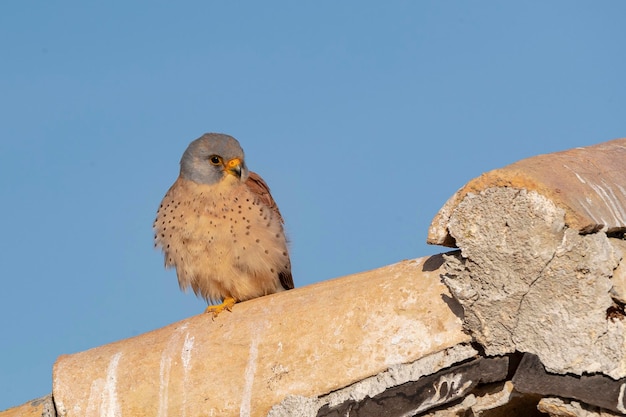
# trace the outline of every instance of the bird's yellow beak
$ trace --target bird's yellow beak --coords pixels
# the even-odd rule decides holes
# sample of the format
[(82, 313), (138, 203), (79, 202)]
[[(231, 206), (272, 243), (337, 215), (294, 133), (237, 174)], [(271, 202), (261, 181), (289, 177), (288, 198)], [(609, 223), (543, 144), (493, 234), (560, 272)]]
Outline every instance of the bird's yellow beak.
[(224, 167), (224, 170), (228, 173), (235, 176), (235, 177), (239, 178), (241, 177), (242, 169), (242, 162), (240, 158), (234, 158), (228, 161), (227, 161)]

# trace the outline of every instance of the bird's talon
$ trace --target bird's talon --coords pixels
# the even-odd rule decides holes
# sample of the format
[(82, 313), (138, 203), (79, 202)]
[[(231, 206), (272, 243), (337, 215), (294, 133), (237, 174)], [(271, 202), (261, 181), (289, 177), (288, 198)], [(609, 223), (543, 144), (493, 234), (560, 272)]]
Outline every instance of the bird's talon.
[(226, 310), (232, 313), (232, 308), (236, 302), (235, 298), (230, 297), (226, 297), (221, 304), (208, 306), (205, 311), (205, 313), (212, 313), (215, 319), (222, 311)]

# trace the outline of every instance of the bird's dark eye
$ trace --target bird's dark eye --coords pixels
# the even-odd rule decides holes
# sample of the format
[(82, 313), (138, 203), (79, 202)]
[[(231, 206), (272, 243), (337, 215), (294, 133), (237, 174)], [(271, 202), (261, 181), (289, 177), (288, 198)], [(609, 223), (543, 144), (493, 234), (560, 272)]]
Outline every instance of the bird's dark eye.
[(209, 158), (210, 163), (214, 165), (220, 165), (222, 160), (220, 156), (216, 155), (211, 155)]

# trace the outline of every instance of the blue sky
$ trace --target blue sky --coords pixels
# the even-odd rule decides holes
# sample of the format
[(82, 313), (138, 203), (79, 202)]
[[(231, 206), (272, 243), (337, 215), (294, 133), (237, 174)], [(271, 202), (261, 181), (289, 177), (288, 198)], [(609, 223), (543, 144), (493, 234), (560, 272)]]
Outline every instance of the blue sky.
[(4, 2), (0, 8), (0, 192), (2, 287), (0, 294), (0, 410), (51, 392), (51, 370), (56, 357), (137, 335), (202, 312), (206, 303), (179, 291), (174, 271), (164, 269), (161, 254), (153, 248), (151, 226), (160, 200), (177, 175), (179, 158), (189, 142), (206, 132), (223, 132), (237, 137), (246, 151), (247, 165), (267, 180), (286, 220), (296, 287), (447, 250), (425, 244), (428, 225), (437, 211), (460, 186), (484, 172), (530, 156), (626, 137), (626, 1), (445, 2), (432, 0), (385, 2), (221, 2), (204, 0), (181, 2)]

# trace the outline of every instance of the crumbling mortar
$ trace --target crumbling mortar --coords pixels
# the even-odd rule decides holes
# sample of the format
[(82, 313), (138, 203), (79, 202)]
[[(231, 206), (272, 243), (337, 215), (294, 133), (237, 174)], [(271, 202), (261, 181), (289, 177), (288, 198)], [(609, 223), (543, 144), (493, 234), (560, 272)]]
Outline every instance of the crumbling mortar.
[[(367, 397), (371, 398), (382, 393), (387, 389), (402, 385), (436, 373), (443, 369), (463, 364), (475, 360), (478, 353), (471, 345), (461, 344), (456, 346), (430, 355), (411, 363), (393, 366), (378, 374), (330, 392), (315, 399), (320, 406), (324, 405), (335, 407), (346, 401), (360, 401)], [(369, 390), (363, 397), (354, 393), (365, 393), (357, 387), (366, 387), (378, 378), (371, 388), (377, 388), (373, 390)], [(402, 376), (397, 375), (401, 370), (407, 372)], [(386, 386), (382, 390), (382, 385)]]
[[(566, 238), (566, 234), (564, 232), (561, 243), (555, 250), (552, 254), (550, 258), (545, 264), (534, 279), (528, 284), (528, 288), (526, 292), (521, 296), (516, 310), (515, 323), (512, 327), (511, 336), (511, 340), (515, 343), (514, 335), (519, 323), (520, 313), (522, 305), (526, 298), (529, 293), (538, 280), (544, 277), (544, 273), (550, 266), (556, 257), (559, 250), (562, 246)], [(505, 328), (509, 328), (503, 324)]]

